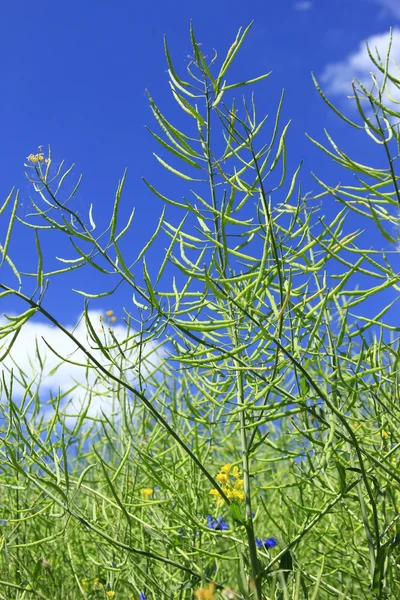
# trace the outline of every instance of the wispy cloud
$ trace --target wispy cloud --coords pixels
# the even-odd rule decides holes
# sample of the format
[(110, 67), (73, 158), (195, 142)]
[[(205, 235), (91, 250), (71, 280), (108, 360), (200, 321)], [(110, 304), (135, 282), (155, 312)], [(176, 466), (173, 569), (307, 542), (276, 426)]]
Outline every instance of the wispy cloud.
[(369, 0), (376, 4), (382, 7), (382, 8), (386, 14), (394, 16), (396, 18), (400, 19), (400, 1), (398, 0)]
[[(372, 81), (370, 73), (373, 72), (379, 81), (380, 77), (380, 73), (371, 61), (367, 51), (366, 39), (359, 44), (358, 48), (341, 61), (328, 63), (319, 79), (325, 92), (336, 95), (352, 95), (352, 81), (354, 78), (359, 79), (367, 88), (372, 88)], [(390, 35), (388, 31), (383, 33), (373, 36), (368, 39), (368, 43), (372, 54), (376, 56), (376, 49), (377, 49), (383, 62), (387, 54)], [(392, 45), (390, 57), (390, 68), (391, 72), (396, 72), (397, 68), (396, 64), (400, 64), (400, 28), (394, 28)], [(391, 86), (390, 91), (397, 100), (399, 97), (399, 91)], [(397, 77), (399, 77), (399, 71), (397, 71)]]
[(312, 2), (308, 0), (300, 0), (302, 1), (295, 2), (295, 3), (293, 6), (294, 9), (298, 11), (306, 11), (311, 9), (312, 7)]
[[(116, 396), (110, 392), (111, 381), (101, 380), (93, 369), (86, 369), (87, 359), (85, 355), (67, 335), (57, 328), (44, 323), (31, 320), (24, 325), (12, 348), (10, 355), (3, 360), (0, 371), (4, 373), (6, 380), (10, 378), (10, 370), (14, 372), (13, 393), (14, 397), (21, 397), (25, 390), (22, 373), (24, 374), (27, 383), (34, 381), (32, 390), (40, 389), (40, 397), (44, 399), (49, 397), (50, 393), (66, 392), (78, 384), (75, 390), (67, 395), (71, 410), (78, 413), (82, 406), (90, 399), (89, 417), (99, 415), (103, 411), (108, 414), (112, 411)], [(127, 336), (127, 326), (115, 323), (113, 330), (115, 337), (121, 344), (126, 356), (125, 365), (130, 383), (136, 385), (138, 380), (137, 362), (138, 350), (134, 348), (130, 350), (123, 343)], [(85, 348), (104, 366), (108, 366), (110, 362), (95, 345), (90, 338), (86, 324), (82, 319), (76, 328), (71, 325), (66, 327)], [(165, 353), (160, 349), (156, 349), (155, 342), (149, 342), (142, 347), (142, 355), (149, 357), (142, 362), (142, 373), (144, 377), (158, 368)], [(103, 337), (100, 318), (101, 312), (91, 311), (88, 316), (99, 337)], [(61, 356), (68, 358), (69, 362), (60, 360), (48, 347), (43, 339)], [(4, 317), (0, 317), (0, 327), (7, 322)], [(103, 328), (107, 332), (107, 326)]]

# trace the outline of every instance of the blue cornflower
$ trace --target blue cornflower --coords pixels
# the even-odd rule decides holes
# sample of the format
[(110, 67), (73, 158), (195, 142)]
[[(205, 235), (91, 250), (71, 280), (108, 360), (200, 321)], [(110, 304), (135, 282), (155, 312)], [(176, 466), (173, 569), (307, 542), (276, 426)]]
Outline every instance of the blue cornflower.
[(220, 516), (213, 518), (209, 515), (207, 515), (207, 526), (209, 529), (218, 530), (228, 530), (229, 526), (225, 520)]
[(144, 592), (140, 591), (140, 597), (139, 595), (140, 600), (147, 600), (145, 595)]
[(256, 541), (256, 546), (259, 548), (272, 548), (276, 546), (277, 542), (276, 538), (270, 538), (262, 539), (256, 538), (255, 543)]

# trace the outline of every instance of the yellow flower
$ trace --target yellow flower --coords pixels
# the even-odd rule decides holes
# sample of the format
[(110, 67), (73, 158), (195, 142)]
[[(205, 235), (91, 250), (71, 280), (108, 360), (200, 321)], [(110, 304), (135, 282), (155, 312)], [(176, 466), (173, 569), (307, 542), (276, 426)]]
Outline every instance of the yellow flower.
[(118, 319), (114, 316), (111, 317), (111, 322), (114, 322)]
[(153, 489), (151, 488), (144, 488), (140, 490), (140, 493), (146, 498), (150, 497), (153, 493)]
[[(217, 504), (218, 506), (224, 504), (224, 500), (221, 496), (217, 489), (213, 489), (211, 490), (210, 490), (209, 494), (215, 496), (217, 499)], [(223, 490), (226, 492), (226, 489)]]
[(115, 592), (113, 591), (109, 591), (105, 594), (111, 599), (113, 599), (115, 596)]
[(229, 497), (232, 499), (238, 500), (239, 501), (243, 501), (245, 496), (243, 491), (240, 491), (236, 489), (232, 488), (229, 493)]
[(223, 465), (220, 470), (221, 472), (227, 475), (231, 474), (230, 473), (231, 467), (232, 465), (228, 463), (228, 464)]
[(216, 475), (216, 479), (219, 483), (223, 484), (227, 484), (228, 480), (228, 476), (224, 473), (220, 472), (222, 473), (220, 473)]
[(103, 584), (100, 583), (98, 578), (95, 578), (93, 584), (93, 589), (96, 590), (102, 590), (103, 588)]
[(195, 591), (194, 595), (197, 600), (214, 600), (215, 598), (215, 585), (212, 581), (208, 586), (206, 589), (206, 587), (202, 587)]
[(242, 479), (237, 479), (234, 485), (235, 489), (243, 489), (244, 485), (244, 480)]
[(41, 153), (39, 153), (35, 155), (34, 154), (30, 154), (26, 159), (33, 163), (42, 162), (44, 161), (44, 155)]
[(89, 586), (87, 578), (85, 578), (81, 580), (81, 584), (84, 591), (88, 591)]
[(235, 479), (238, 479), (240, 477), (241, 473), (238, 467), (236, 466), (235, 465), (232, 469), (231, 474)]
[(210, 495), (212, 495), (216, 497), (220, 497), (220, 495), (217, 489), (213, 489), (209, 491)]
[(107, 310), (105, 314), (108, 316), (112, 316), (113, 314), (113, 310)]
[[(242, 473), (237, 466), (232, 467), (232, 464), (226, 464), (221, 467), (220, 471), (216, 476), (217, 481), (224, 486), (223, 491), (228, 498), (240, 501), (243, 501), (245, 497), (242, 489), (244, 485), (244, 480), (240, 478)], [(209, 493), (217, 498), (218, 498), (218, 504), (223, 504), (224, 500), (216, 489), (212, 489)]]
[(386, 431), (383, 431), (382, 433), (383, 437), (387, 438), (387, 436), (388, 438), (390, 434)]

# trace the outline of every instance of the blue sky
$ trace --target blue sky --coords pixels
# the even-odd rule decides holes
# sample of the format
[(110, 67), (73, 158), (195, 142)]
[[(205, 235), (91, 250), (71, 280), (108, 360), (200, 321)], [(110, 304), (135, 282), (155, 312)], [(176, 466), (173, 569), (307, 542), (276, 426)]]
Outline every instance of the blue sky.
[[(76, 173), (85, 176), (73, 207), (80, 205), (83, 214), (93, 202), (95, 219), (104, 226), (110, 215), (116, 186), (126, 166), (128, 171), (121, 216), (126, 216), (136, 206), (136, 216), (129, 241), (133, 257), (144, 244), (155, 227), (162, 208), (161, 202), (148, 191), (140, 178), (144, 176), (166, 193), (173, 194), (175, 184), (157, 163), (152, 153), (159, 150), (144, 125), (154, 126), (145, 91), (149, 89), (161, 109), (168, 115), (176, 114), (168, 83), (167, 68), (163, 50), (163, 35), (167, 34), (176, 70), (183, 72), (190, 52), (189, 21), (193, 20), (197, 38), (209, 55), (215, 47), (223, 57), (239, 29), (254, 19), (254, 24), (232, 71), (232, 80), (246, 79), (272, 70), (274, 74), (256, 88), (256, 98), (260, 113), (274, 114), (281, 89), (287, 89), (283, 121), (293, 119), (287, 144), (292, 167), (304, 160), (302, 175), (304, 190), (318, 190), (309, 173), (313, 171), (332, 184), (343, 178), (327, 159), (306, 140), (305, 132), (322, 141), (325, 126), (339, 145), (362, 162), (379, 161), (373, 145), (334, 116), (318, 95), (311, 80), (311, 71), (315, 72), (334, 102), (350, 116), (355, 116), (346, 92), (354, 75), (362, 77), (371, 69), (365, 59), (364, 43), (367, 38), (385, 46), (390, 25), (395, 28), (394, 56), (400, 63), (400, 5), (397, 0), (337, 0), (333, 2), (284, 0), (280, 2), (223, 0), (199, 3), (174, 0), (170, 2), (90, 1), (51, 2), (45, 0), (37, 3), (5, 3), (2, 9), (0, 44), (1, 79), (0, 112), (3, 151), (0, 166), (1, 195), (4, 199), (13, 185), (20, 189), (20, 216), (28, 211), (31, 189), (24, 175), (24, 160), (41, 145), (52, 145), (54, 162), (76, 163)], [(75, 321), (82, 308), (82, 298), (70, 291), (73, 286), (94, 292), (109, 288), (102, 280), (77, 273), (52, 282), (44, 305), (65, 324)], [(36, 264), (31, 237), (17, 228), (11, 247), (11, 254), (21, 271)], [(74, 256), (65, 241), (57, 235), (42, 239), (45, 256)], [(131, 308), (131, 291), (121, 288), (112, 303), (117, 315), (122, 317), (122, 307)], [(12, 308), (9, 301), (3, 301), (3, 311)], [(103, 300), (95, 309), (110, 308)], [(333, 200), (327, 200), (326, 211), (332, 210)], [(384, 239), (376, 237), (376, 245), (385, 245)], [(162, 243), (154, 249), (163, 253)]]

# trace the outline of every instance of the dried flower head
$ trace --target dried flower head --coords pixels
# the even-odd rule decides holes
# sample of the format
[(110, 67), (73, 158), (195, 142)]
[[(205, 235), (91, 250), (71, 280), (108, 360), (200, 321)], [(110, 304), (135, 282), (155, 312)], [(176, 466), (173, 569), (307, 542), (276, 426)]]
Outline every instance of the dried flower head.
[(226, 587), (222, 590), (222, 594), (225, 599), (226, 597), (226, 600), (235, 600), (238, 596), (235, 591), (231, 588), (230, 587)]
[(43, 558), (41, 559), (42, 567), (45, 570), (51, 570), (51, 562), (45, 558)]

